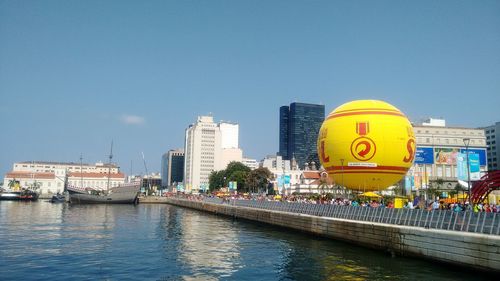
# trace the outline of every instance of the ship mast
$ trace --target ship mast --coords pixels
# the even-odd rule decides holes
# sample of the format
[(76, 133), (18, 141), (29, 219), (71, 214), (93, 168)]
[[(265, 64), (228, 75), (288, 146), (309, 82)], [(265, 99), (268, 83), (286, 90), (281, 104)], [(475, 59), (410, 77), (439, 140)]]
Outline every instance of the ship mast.
[(113, 155), (112, 150), (113, 152), (113, 140), (111, 143), (111, 149), (109, 157), (108, 170), (108, 178), (107, 187), (107, 191), (109, 191), (110, 183), (111, 166), (111, 162)]
[(82, 154), (81, 152), (80, 159), (80, 171), (81, 179), (80, 186), (83, 190), (83, 177), (82, 167), (83, 163), (82, 165), (83, 156), (82, 158)]

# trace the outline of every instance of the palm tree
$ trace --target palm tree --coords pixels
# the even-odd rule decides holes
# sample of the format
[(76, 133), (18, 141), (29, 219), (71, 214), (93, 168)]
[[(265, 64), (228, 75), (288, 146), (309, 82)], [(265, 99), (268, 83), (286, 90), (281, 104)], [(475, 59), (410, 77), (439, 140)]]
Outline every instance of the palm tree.
[(461, 190), (463, 195), (465, 193), (465, 189), (458, 183), (457, 183), (454, 188), (454, 190), (456, 193), (457, 194), (461, 193), (460, 192)]
[(14, 190), (12, 189), (16, 189), (19, 183), (20, 182), (15, 179), (13, 179), (9, 181), (8, 185), (9, 189)]

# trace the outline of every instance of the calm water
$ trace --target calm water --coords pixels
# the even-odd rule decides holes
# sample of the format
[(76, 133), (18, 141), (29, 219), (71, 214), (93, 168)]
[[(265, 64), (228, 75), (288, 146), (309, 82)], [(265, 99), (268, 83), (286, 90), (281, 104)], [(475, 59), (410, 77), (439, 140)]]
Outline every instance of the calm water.
[(244, 221), (240, 221), (167, 205), (71, 205), (42, 202), (28, 203), (1, 201), (0, 206), (0, 280), (232, 280), (479, 280), (481, 276), (470, 272), (462, 272), (435, 263), (398, 257), (392, 258), (386, 254), (326, 239), (315, 238), (301, 233)]

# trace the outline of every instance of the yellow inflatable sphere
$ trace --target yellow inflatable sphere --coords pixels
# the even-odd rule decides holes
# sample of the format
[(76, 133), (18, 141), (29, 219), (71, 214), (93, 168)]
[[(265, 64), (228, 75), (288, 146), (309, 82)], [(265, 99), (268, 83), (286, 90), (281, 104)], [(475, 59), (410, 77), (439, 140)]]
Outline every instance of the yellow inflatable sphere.
[(413, 128), (407, 117), (399, 110), (390, 104), (379, 100), (357, 100), (340, 105), (328, 115), (321, 127), (317, 143), (320, 162), (335, 182), (350, 189), (362, 191), (370, 191), (383, 190), (401, 180), (413, 163), (416, 145)]

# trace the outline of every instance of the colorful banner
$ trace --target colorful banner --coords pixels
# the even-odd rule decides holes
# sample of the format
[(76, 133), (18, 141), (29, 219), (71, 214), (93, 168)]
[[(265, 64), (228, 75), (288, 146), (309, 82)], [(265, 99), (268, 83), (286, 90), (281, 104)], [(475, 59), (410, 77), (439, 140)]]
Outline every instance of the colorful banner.
[(434, 162), (434, 153), (433, 148), (427, 147), (417, 147), (415, 155), (415, 159), (414, 163), (417, 164), (433, 164)]
[(421, 174), (422, 176), (421, 172), (415, 172), (414, 179), (414, 187), (417, 189), (421, 189), (422, 187), (421, 178)]
[(479, 180), (481, 176), (480, 173), (480, 154), (470, 153), (469, 156), (469, 170), (467, 170), (467, 155), (464, 153), (459, 153), (457, 157), (457, 179), (464, 181), (468, 181), (468, 174), (470, 171), (470, 180), (474, 181)]
[(289, 175), (285, 175), (284, 178), (284, 183), (286, 184), (290, 184), (290, 182), (291, 176)]
[(230, 190), (236, 190), (237, 188), (237, 181), (230, 181), (228, 184), (229, 191)]
[(291, 175), (285, 175), (284, 178), (284, 185), (286, 188), (290, 187), (290, 183)]
[(457, 156), (457, 177), (459, 180), (466, 181), (468, 180), (466, 158), (466, 154), (462, 153), (458, 153)]
[(284, 178), (283, 180), (283, 175), (281, 175), (277, 177), (277, 182), (278, 188), (282, 188), (283, 186)]
[(455, 148), (435, 148), (434, 150), (435, 160), (435, 164), (439, 164), (456, 165), (456, 161), (457, 155), (459, 152), (459, 150)]
[(412, 189), (412, 177), (410, 176), (406, 176), (405, 179), (405, 192), (406, 194), (410, 194)]
[(480, 173), (480, 159), (478, 154), (469, 154), (469, 158), (470, 176), (471, 180), (475, 181), (479, 180), (481, 176)]

